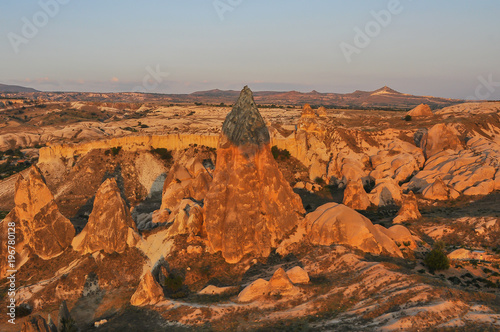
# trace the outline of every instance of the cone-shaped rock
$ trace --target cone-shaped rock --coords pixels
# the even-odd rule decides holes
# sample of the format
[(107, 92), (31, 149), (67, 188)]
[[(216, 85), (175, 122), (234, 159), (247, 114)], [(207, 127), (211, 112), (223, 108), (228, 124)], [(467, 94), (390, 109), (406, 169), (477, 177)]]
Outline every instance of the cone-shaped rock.
[(120, 253), (124, 251), (128, 245), (134, 245), (139, 237), (135, 223), (127, 206), (120, 194), (120, 191), (114, 178), (110, 178), (101, 184), (96, 194), (92, 212), (89, 217), (89, 221), (81, 233), (77, 236), (73, 242), (73, 247), (84, 252), (93, 252), (103, 250), (108, 253), (116, 252)]
[(233, 145), (238, 146), (249, 144), (251, 144), (259, 146), (270, 142), (270, 137), (269, 132), (264, 120), (258, 110), (254, 101), (252, 92), (246, 85), (241, 93), (239, 98), (232, 110), (227, 116), (222, 127), (222, 131), (225, 136)]
[(20, 177), (16, 184), (15, 199), (15, 211), (12, 216), (15, 221), (19, 221), (25, 243), (32, 249), (34, 253), (44, 259), (49, 259), (58, 255), (70, 245), (75, 233), (74, 228), (70, 221), (59, 212), (57, 205), (52, 194), (48, 188), (42, 175), (37, 167), (33, 166), (26, 178)]
[(212, 184), (205, 200), (205, 228), (212, 251), (221, 251), (227, 262), (236, 263), (247, 254), (265, 257), (269, 255), (272, 247), (276, 247), (279, 242), (290, 234), (299, 221), (304, 210), (299, 196), (295, 194), (279, 170), (278, 166), (271, 153), (269, 141), (269, 132), (256, 106), (249, 88), (245, 87), (242, 91), (239, 99), (225, 120), (221, 140), (217, 154), (217, 163)]
[(25, 321), (22, 327), (21, 332), (52, 332), (50, 328), (46, 322), (44, 318), (39, 315), (35, 315), (31, 317), (26, 321)]

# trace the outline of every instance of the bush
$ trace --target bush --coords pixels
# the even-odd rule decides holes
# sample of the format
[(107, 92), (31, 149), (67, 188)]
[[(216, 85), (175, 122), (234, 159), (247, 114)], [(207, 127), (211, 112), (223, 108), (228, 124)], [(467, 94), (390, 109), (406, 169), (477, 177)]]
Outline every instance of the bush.
[(450, 267), (450, 263), (448, 258), (446, 254), (442, 249), (438, 248), (434, 248), (431, 252), (428, 253), (424, 260), (425, 265), (432, 271), (446, 270)]
[(412, 119), (413, 118), (409, 115), (406, 115), (404, 119), (406, 121), (411, 121)]
[(271, 149), (272, 154), (275, 159), (285, 160), (290, 158), (291, 156), (290, 152), (288, 150), (284, 149), (280, 149), (276, 146), (273, 146)]
[(165, 148), (157, 148), (155, 149), (151, 149), (151, 151), (154, 155), (155, 154), (165, 161), (169, 161), (173, 159), (172, 152)]
[(122, 148), (123, 147), (120, 146), (116, 147), (112, 147), (111, 150), (112, 155), (115, 156), (119, 154)]
[(315, 183), (319, 185), (323, 185), (325, 183), (324, 179), (320, 177), (316, 177), (314, 181)]

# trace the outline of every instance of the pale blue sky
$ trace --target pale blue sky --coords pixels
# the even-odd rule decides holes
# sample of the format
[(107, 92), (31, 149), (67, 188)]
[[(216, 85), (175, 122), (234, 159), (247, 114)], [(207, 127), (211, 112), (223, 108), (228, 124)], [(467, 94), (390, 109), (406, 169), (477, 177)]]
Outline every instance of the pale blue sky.
[[(170, 73), (158, 84), (150, 80), (147, 91), (169, 93), (185, 93), (216, 88), (225, 89), (240, 89), (245, 83), (255, 90), (289, 90), (331, 92), (351, 92), (355, 90), (374, 90), (385, 85), (406, 93), (457, 98), (473, 97), (480, 82), (478, 77), (493, 81), (492, 86), (479, 89), (480, 95), (500, 100), (500, 0), (469, 1), (463, 0), (400, 0), (400, 14), (391, 14), (391, 22), (370, 37), (370, 44), (352, 55), (348, 64), (340, 46), (342, 42), (355, 46), (355, 27), (365, 30), (367, 23), (376, 21), (370, 11), (387, 10), (391, 0), (328, 1), (324, 0), (199, 0), (63, 0), (68, 4), (60, 5), (59, 11), (43, 25), (44, 14), (40, 3), (53, 3), (58, 0), (23, 1), (17, 0), (3, 0), (0, 5), (0, 83), (21, 84), (43, 90), (72, 91), (130, 91), (141, 85), (148, 72), (147, 67)], [(32, 23), (37, 19), (42, 20), (37, 33), (17, 45), (17, 54), (10, 40), (15, 35), (25, 39), (23, 18)], [(222, 13), (222, 21), (213, 3), (225, 3), (233, 10)]]

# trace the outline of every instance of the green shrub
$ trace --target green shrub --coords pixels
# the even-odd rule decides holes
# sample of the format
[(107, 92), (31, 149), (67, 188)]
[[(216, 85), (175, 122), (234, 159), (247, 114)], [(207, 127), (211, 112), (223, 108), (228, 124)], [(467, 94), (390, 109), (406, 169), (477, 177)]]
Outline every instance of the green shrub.
[(442, 249), (438, 248), (434, 248), (431, 252), (428, 253), (424, 260), (425, 265), (432, 271), (446, 270), (450, 267), (450, 263), (448, 258), (446, 254)]
[(285, 160), (290, 158), (291, 156), (290, 152), (288, 150), (284, 149), (280, 149), (276, 146), (273, 146), (271, 149), (272, 154), (275, 159)]
[(324, 179), (320, 177), (316, 177), (314, 181), (315, 183), (319, 185), (323, 185), (325, 183)]
[(406, 115), (404, 119), (406, 120), (404, 121), (411, 121), (412, 119), (413, 118), (409, 115)]
[(166, 161), (169, 161), (173, 159), (172, 152), (165, 148), (158, 148), (154, 149), (151, 149), (151, 152), (156, 155), (162, 159)]
[(120, 146), (116, 147), (112, 147), (111, 150), (112, 155), (115, 156), (119, 154), (122, 148), (123, 147)]

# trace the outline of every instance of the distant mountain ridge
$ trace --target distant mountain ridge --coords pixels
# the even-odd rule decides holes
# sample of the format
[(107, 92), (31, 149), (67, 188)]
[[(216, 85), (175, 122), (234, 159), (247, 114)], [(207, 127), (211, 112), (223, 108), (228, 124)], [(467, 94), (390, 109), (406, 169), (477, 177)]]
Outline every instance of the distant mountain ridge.
[(12, 85), (0, 84), (0, 92), (11, 93), (15, 93), (34, 92), (40, 92), (37, 90), (32, 88), (15, 85)]
[[(321, 93), (315, 90), (306, 93), (295, 91), (260, 91), (254, 92), (255, 103), (262, 105), (280, 105), (301, 106), (307, 103), (316, 106), (323, 106), (332, 108), (387, 109), (409, 110), (421, 104), (427, 104), (433, 109), (442, 108), (465, 102), (464, 100), (425, 96), (416, 96), (400, 92), (385, 86), (373, 91), (365, 91), (357, 90), (351, 93)], [(134, 92), (112, 93), (78, 92), (37, 92), (33, 89), (23, 88), (28, 90), (21, 91), (24, 97), (29, 97), (43, 99), (51, 101), (67, 101), (126, 102), (137, 102), (182, 103), (223, 104), (230, 105), (238, 98), (240, 91), (215, 89), (204, 91), (199, 91), (187, 94), (136, 93)], [(0, 85), (0, 91), (4, 85)]]

